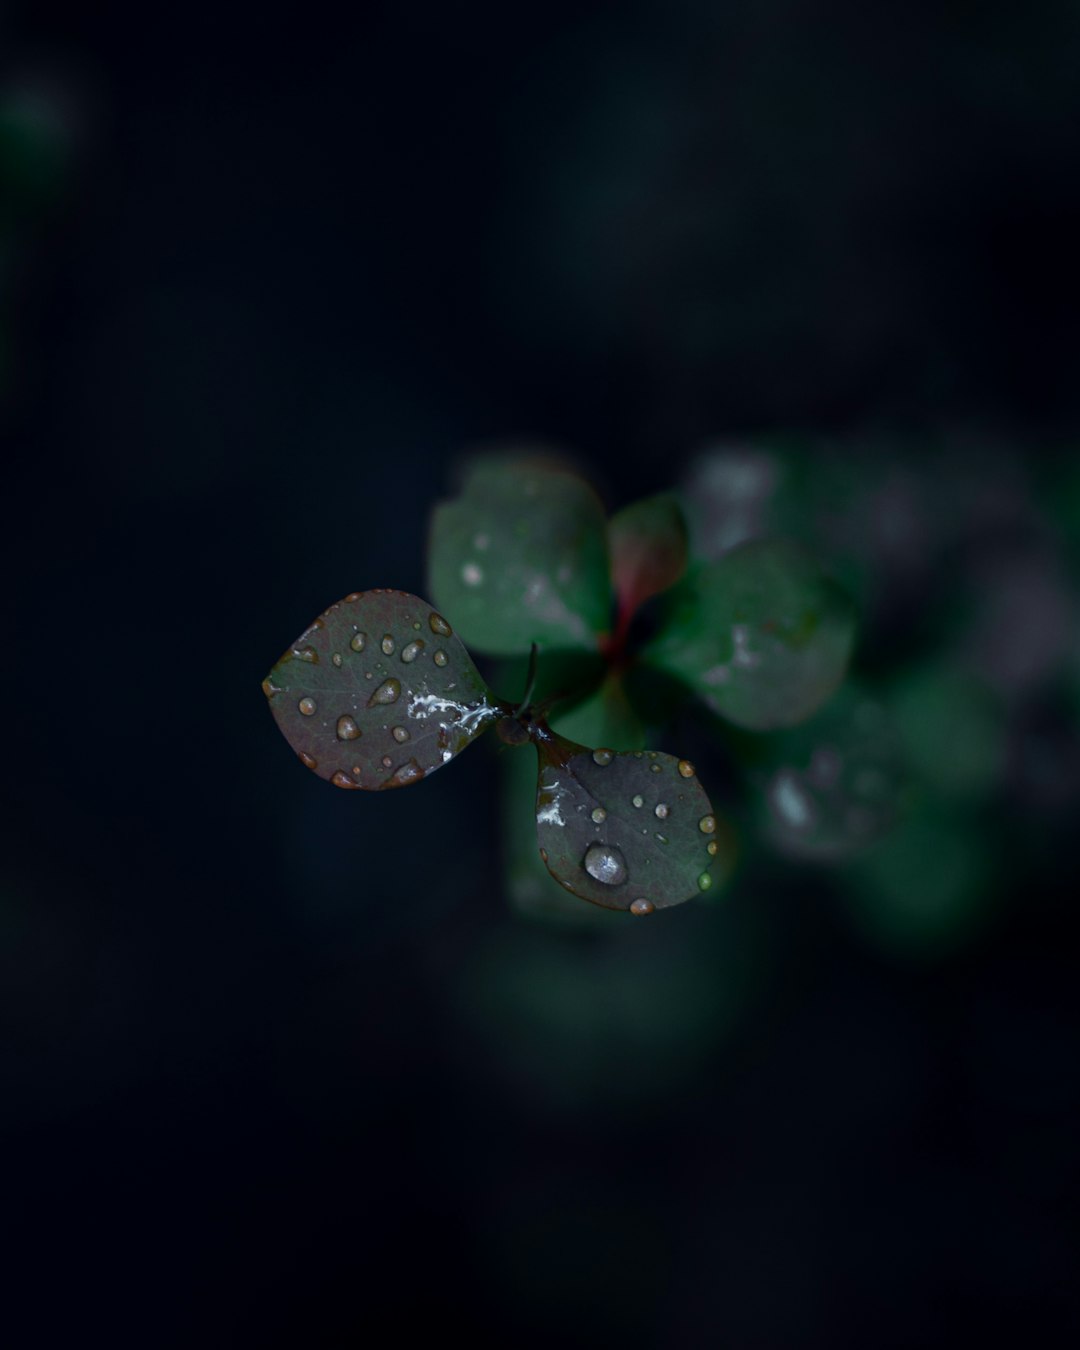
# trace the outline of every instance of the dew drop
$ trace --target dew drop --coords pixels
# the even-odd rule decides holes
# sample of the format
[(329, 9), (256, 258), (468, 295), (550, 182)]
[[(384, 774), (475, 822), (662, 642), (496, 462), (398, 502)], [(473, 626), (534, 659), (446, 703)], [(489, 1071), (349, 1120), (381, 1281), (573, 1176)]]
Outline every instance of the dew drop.
[(607, 816), (606, 810), (602, 807), (597, 806), (591, 813), (591, 818), (594, 823), (599, 824), (603, 822)]
[(433, 633), (439, 636), (447, 637), (452, 636), (452, 629), (448, 622), (437, 612), (432, 611), (429, 616), (429, 625)]
[(445, 651), (441, 649), (437, 649), (432, 656), (435, 664), (440, 667), (445, 667), (448, 661), (448, 657)]
[(400, 766), (393, 774), (384, 786), (402, 786), (419, 780), (424, 777), (425, 770), (413, 759)]
[(409, 642), (402, 650), (401, 655), (401, 660), (407, 664), (411, 663), (421, 654), (425, 646), (425, 642), (421, 639)]
[(699, 830), (703, 833), (710, 834), (716, 831), (716, 820), (713, 815), (709, 814), (704, 816), (700, 819), (698, 824)]
[(311, 770), (317, 769), (317, 760), (311, 755), (306, 752), (300, 751), (299, 756), (302, 763)]
[(392, 728), (392, 737), (399, 743), (404, 743), (410, 739), (410, 734), (408, 730), (401, 726), (396, 726)]
[(662, 772), (662, 766), (654, 762), (650, 767), (651, 772), (656, 773)]
[(342, 655), (336, 652), (332, 654), (332, 662), (335, 667), (341, 667), (342, 663)]
[(698, 885), (700, 890), (705, 891), (709, 890), (713, 884), (711, 875), (707, 872), (703, 872), (698, 879)]
[(356, 652), (361, 652), (366, 648), (367, 635), (363, 632), (357, 632), (352, 638), (350, 642), (351, 649)]
[(381, 641), (381, 649), (385, 655), (391, 655), (395, 649), (395, 645), (393, 637), (387, 633)]
[(660, 819), (666, 819), (670, 812), (670, 810), (666, 803), (659, 803), (655, 808), (655, 815)]
[(392, 756), (386, 755), (382, 757), (381, 763), (383, 767), (387, 769), (391, 768), (393, 763)]
[(592, 757), (595, 763), (600, 766), (606, 766), (610, 764), (614, 756), (614, 752), (606, 748), (599, 748), (593, 751)]
[(338, 770), (332, 777), (331, 781), (335, 786), (345, 789), (354, 789), (360, 787), (346, 772)]
[(354, 592), (346, 595), (346, 601), (350, 602), (354, 602), (361, 598), (362, 593), (358, 592)]
[(360, 737), (361, 732), (354, 719), (348, 715), (343, 715), (337, 720), (336, 731), (338, 739), (345, 741), (354, 740)]
[(384, 705), (396, 702), (400, 695), (401, 687), (398, 679), (391, 677), (383, 682), (370, 696), (367, 706)]
[(462, 579), (465, 585), (471, 587), (475, 587), (481, 584), (483, 580), (483, 570), (475, 563), (470, 561), (464, 564), (462, 568)]
[(268, 676), (262, 683), (262, 689), (266, 697), (269, 699), (273, 698), (280, 690), (279, 686), (274, 685), (271, 679)]
[(657, 832), (655, 837), (661, 844), (665, 845), (669, 842), (668, 838), (661, 833)]
[(319, 659), (318, 654), (312, 646), (306, 644), (304, 647), (293, 647), (291, 654), (294, 659), (313, 664), (319, 664)]
[(677, 765), (679, 774), (686, 779), (694, 776), (695, 770), (693, 764), (687, 760), (680, 760)]
[(632, 799), (632, 803), (635, 808), (641, 808), (644, 804), (644, 799), (641, 794), (637, 794)]
[(653, 913), (655, 909), (654, 904), (646, 898), (639, 898), (634, 900), (630, 906), (630, 912), (636, 916), (646, 916)]
[(719, 850), (718, 840), (712, 839), (707, 843), (707, 852), (712, 856), (716, 856)]
[(313, 716), (317, 709), (316, 701), (310, 697), (304, 697), (299, 701), (298, 706), (300, 713), (305, 716)]
[(625, 882), (628, 875), (625, 859), (619, 849), (613, 846), (594, 843), (588, 848), (583, 861), (583, 866), (590, 876), (603, 884), (614, 886)]

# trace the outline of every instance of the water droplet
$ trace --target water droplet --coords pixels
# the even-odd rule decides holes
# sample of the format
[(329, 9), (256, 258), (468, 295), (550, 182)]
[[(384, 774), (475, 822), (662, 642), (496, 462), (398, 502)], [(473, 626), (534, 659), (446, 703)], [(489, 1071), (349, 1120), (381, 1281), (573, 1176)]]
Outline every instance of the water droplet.
[(594, 823), (599, 824), (603, 822), (607, 816), (606, 810), (602, 807), (597, 806), (591, 813), (591, 818)]
[(630, 912), (636, 916), (646, 916), (653, 913), (655, 909), (654, 903), (644, 898), (639, 898), (634, 900), (630, 906)]
[(448, 622), (437, 612), (432, 611), (429, 616), (429, 625), (433, 633), (439, 636), (447, 637), (452, 636), (452, 629)]
[(396, 726), (392, 728), (392, 737), (399, 743), (404, 743), (410, 739), (410, 734), (408, 730), (401, 726)]
[(362, 593), (358, 592), (354, 592), (346, 595), (346, 601), (350, 602), (354, 602), (361, 598)]
[(448, 659), (447, 653), (441, 649), (437, 649), (433, 655), (433, 660), (436, 665), (440, 667), (444, 667), (447, 665)]
[(655, 837), (661, 844), (665, 845), (669, 842), (668, 838), (661, 833), (657, 832)]
[(341, 667), (342, 663), (342, 655), (336, 652), (332, 654), (332, 662), (335, 667)]
[(336, 731), (338, 739), (347, 741), (360, 738), (361, 732), (354, 719), (348, 715), (343, 715), (337, 720)]
[(599, 748), (593, 751), (592, 757), (595, 763), (600, 766), (606, 766), (610, 764), (614, 756), (614, 752), (606, 748)]
[(707, 814), (700, 819), (698, 825), (700, 831), (709, 834), (715, 832), (716, 826), (716, 820), (713, 815)]
[(689, 778), (694, 776), (695, 770), (693, 764), (687, 760), (680, 760), (677, 767), (680, 775), (685, 778)]
[(393, 763), (392, 756), (386, 755), (382, 757), (381, 763), (383, 767), (387, 769), (391, 768)]
[(316, 701), (310, 697), (304, 697), (299, 701), (298, 706), (300, 713), (305, 716), (313, 716), (317, 709)]
[(461, 574), (464, 584), (470, 587), (475, 587), (481, 584), (483, 580), (483, 570), (475, 563), (470, 561), (463, 565)]
[(662, 766), (656, 763), (652, 763), (650, 767), (651, 772), (656, 773), (662, 772)]
[(273, 684), (271, 679), (268, 676), (262, 683), (262, 689), (266, 697), (270, 699), (280, 692), (280, 687)]
[(317, 769), (317, 760), (308, 753), (301, 751), (299, 757), (302, 763), (311, 770)]
[(401, 660), (407, 664), (411, 663), (421, 654), (425, 646), (425, 642), (421, 639), (409, 642), (402, 650), (401, 655)]
[(655, 815), (660, 819), (666, 819), (670, 813), (667, 804), (663, 803), (659, 803), (655, 808)]
[(718, 840), (712, 839), (707, 843), (707, 851), (711, 856), (715, 856), (719, 850)]
[(400, 696), (401, 688), (399, 680), (392, 677), (383, 682), (370, 696), (367, 706), (393, 704)]
[(357, 632), (352, 638), (350, 642), (351, 649), (356, 652), (361, 652), (366, 648), (367, 635), (363, 632)]
[(384, 654), (390, 655), (394, 652), (395, 648), (394, 640), (391, 635), (387, 634), (381, 639), (381, 648)]
[(393, 774), (384, 786), (401, 786), (417, 781), (424, 777), (425, 770), (413, 759), (400, 766)]
[(354, 789), (361, 786), (357, 783), (344, 772), (339, 770), (332, 777), (331, 781), (335, 786), (345, 789)]
[(700, 890), (705, 891), (711, 888), (713, 883), (711, 875), (707, 872), (703, 872), (698, 879), (698, 885)]
[(628, 873), (624, 857), (617, 847), (595, 843), (588, 848), (583, 861), (583, 866), (590, 876), (603, 884), (613, 886), (621, 884), (626, 881)]
[(315, 664), (319, 664), (319, 657), (314, 648), (309, 645), (301, 647), (293, 647), (291, 654), (292, 658), (298, 660), (309, 663)]
[(635, 808), (641, 808), (644, 804), (644, 799), (642, 795), (638, 794), (633, 797), (632, 802)]

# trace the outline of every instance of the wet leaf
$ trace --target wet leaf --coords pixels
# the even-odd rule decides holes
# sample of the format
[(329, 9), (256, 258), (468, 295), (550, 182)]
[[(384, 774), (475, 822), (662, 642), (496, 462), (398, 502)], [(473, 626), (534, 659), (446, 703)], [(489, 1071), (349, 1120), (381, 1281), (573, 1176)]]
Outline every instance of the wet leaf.
[(797, 546), (783, 541), (753, 541), (696, 570), (673, 593), (665, 627), (643, 655), (654, 666), (685, 681), (714, 711), (743, 727), (760, 730), (798, 725), (820, 707), (841, 683), (854, 644), (854, 607), (845, 593)]
[(453, 614), (461, 638), (475, 649), (498, 655), (525, 654), (534, 641), (542, 648), (591, 649), (609, 626), (611, 602), (604, 511), (589, 485), (575, 475), (534, 461), (486, 460), (474, 467), (459, 498), (439, 504), (433, 515), (429, 551), (429, 588), (437, 603)]
[(409, 785), (444, 765), (498, 718), (499, 711), (466, 650), (445, 619), (420, 598), (401, 591), (374, 590), (352, 594), (330, 608), (285, 652), (262, 686), (279, 727), (306, 767), (339, 787), (377, 790)]
[(713, 867), (721, 852), (715, 838), (718, 821), (690, 763), (659, 752), (616, 752), (605, 747), (591, 750), (547, 731), (537, 745), (540, 760), (536, 804), (537, 838), (546, 867), (565, 889), (600, 906), (643, 914), (682, 903), (711, 889), (723, 872)]
[(673, 494), (661, 494), (630, 505), (615, 515), (609, 523), (608, 534), (612, 580), (617, 596), (620, 617), (628, 618), (646, 601), (673, 586), (685, 572), (687, 557), (687, 532), (681, 509)]

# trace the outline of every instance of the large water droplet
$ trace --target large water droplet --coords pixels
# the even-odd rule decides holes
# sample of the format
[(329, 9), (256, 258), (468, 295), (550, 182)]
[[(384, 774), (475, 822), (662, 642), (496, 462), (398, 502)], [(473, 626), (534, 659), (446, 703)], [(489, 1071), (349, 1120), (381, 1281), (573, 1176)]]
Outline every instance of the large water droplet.
[(441, 649), (437, 649), (432, 656), (435, 664), (440, 667), (444, 667), (447, 665), (448, 659), (447, 653)]
[(606, 810), (602, 807), (598, 806), (591, 813), (591, 818), (594, 823), (599, 824), (603, 822), (607, 816)]
[(391, 655), (395, 649), (395, 645), (393, 637), (388, 634), (381, 639), (381, 649), (385, 655)]
[(424, 777), (425, 770), (413, 759), (400, 766), (391, 776), (384, 786), (401, 786), (417, 781)]
[(425, 645), (424, 641), (422, 639), (409, 642), (402, 650), (401, 655), (402, 662), (408, 664), (413, 662), (421, 653), (424, 649)]
[(401, 726), (396, 726), (392, 728), (392, 737), (399, 743), (404, 743), (410, 739), (410, 734), (408, 730)]
[(294, 647), (291, 652), (292, 658), (298, 660), (309, 663), (315, 664), (319, 664), (319, 657), (314, 648), (309, 645)]
[(346, 741), (354, 740), (360, 737), (361, 732), (355, 720), (350, 715), (343, 715), (337, 720), (336, 731), (338, 739)]
[(340, 788), (347, 789), (355, 789), (361, 786), (357, 783), (344, 772), (339, 770), (333, 775), (331, 780), (332, 784)]
[(299, 700), (298, 707), (301, 714), (305, 716), (311, 716), (315, 714), (317, 707), (315, 700), (310, 697), (305, 696)]
[(667, 804), (659, 802), (655, 808), (655, 815), (660, 819), (666, 819), (670, 813), (670, 810)]
[(699, 821), (699, 830), (704, 833), (710, 834), (716, 831), (716, 820), (714, 816), (710, 814), (702, 817)]
[(317, 760), (311, 755), (306, 752), (300, 751), (299, 756), (302, 763), (308, 768), (312, 770), (317, 769)]
[(583, 866), (590, 876), (603, 884), (614, 886), (625, 882), (629, 873), (622, 852), (615, 846), (595, 843), (588, 848), (583, 861)]
[(356, 652), (361, 652), (366, 648), (367, 635), (363, 632), (357, 632), (352, 638), (350, 642), (351, 649)]
[(646, 916), (654, 912), (655, 908), (653, 903), (647, 899), (643, 898), (639, 898), (634, 900), (630, 906), (630, 912), (636, 916)]
[(606, 766), (610, 764), (614, 756), (614, 752), (606, 748), (599, 748), (593, 751), (592, 757), (595, 763), (600, 766)]
[(695, 770), (693, 764), (687, 760), (680, 760), (677, 766), (679, 774), (686, 779), (694, 776)]
[(439, 636), (448, 637), (452, 635), (452, 629), (448, 622), (439, 614), (433, 611), (429, 616), (429, 625), (433, 633)]
[(401, 690), (400, 682), (397, 678), (391, 677), (383, 682), (370, 696), (367, 706), (392, 704), (399, 698)]

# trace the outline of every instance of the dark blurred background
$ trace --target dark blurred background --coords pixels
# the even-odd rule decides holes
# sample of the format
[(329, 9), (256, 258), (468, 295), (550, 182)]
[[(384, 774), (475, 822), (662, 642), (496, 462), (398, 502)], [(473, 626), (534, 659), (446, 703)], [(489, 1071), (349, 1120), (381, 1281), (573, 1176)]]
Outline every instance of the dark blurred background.
[[(65, 1330), (142, 1346), (348, 1346), (436, 1335), (472, 1344), (810, 1347), (1067, 1342), (1078, 1328), (1075, 841), (1080, 681), (1076, 618), (1080, 9), (1075, 4), (633, 3), (469, 12), (417, 5), (318, 9), (62, 6), (43, 1), (0, 9), (0, 429), (7, 499), (8, 721), (0, 898), (3, 1079), (6, 1344), (57, 1345)], [(301, 772), (263, 705), (258, 682), (289, 640), (347, 590), (385, 585), (422, 592), (427, 514), (472, 446), (542, 440), (577, 454), (611, 509), (674, 484), (705, 446), (793, 435), (811, 484), (819, 446), (840, 446), (853, 483), (880, 450), (920, 483), (915, 526), (953, 449), (998, 508), (977, 558), (938, 510), (932, 567), (916, 568), (876, 651), (902, 667), (924, 608), (947, 635), (939, 588), (959, 568), (975, 598), (998, 577), (1012, 603), (982, 628), (988, 683), (1004, 706), (1008, 768), (982, 831), (958, 855), (994, 902), (943, 942), (894, 942), (839, 903), (830, 873), (788, 861), (749, 864), (726, 898), (599, 936), (528, 924), (504, 900), (494, 748), (482, 745), (420, 789), (358, 799)], [(1055, 648), (1032, 683), (997, 669), (1051, 569)]]

